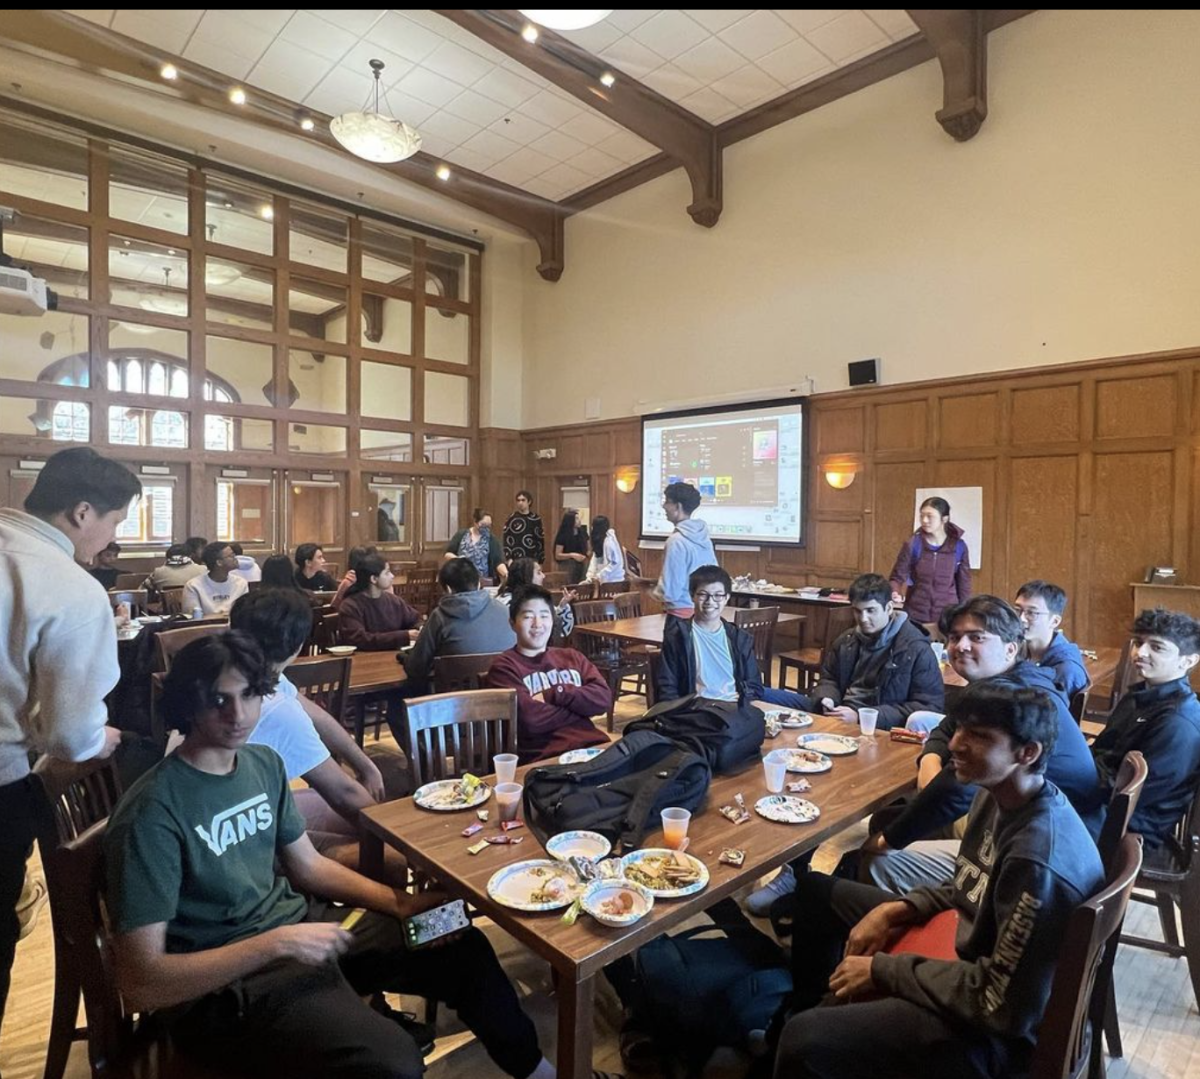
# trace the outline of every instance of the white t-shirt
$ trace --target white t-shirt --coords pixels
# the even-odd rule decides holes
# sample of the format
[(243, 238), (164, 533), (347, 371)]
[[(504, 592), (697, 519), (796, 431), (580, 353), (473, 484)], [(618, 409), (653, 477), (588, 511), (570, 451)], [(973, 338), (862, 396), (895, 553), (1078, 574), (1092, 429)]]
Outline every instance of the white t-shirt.
[(728, 637), (722, 625), (714, 631), (708, 631), (693, 624), (693, 637), (697, 674), (696, 694), (709, 700), (734, 701), (738, 699), (737, 689)]
[(299, 701), (297, 688), (285, 677), (281, 676), (276, 692), (263, 699), (259, 722), (247, 742), (267, 746), (276, 751), (283, 761), (289, 782), (301, 777), (330, 758), (330, 753), (321, 740), (310, 718)]
[(227, 615), (235, 600), (248, 591), (247, 580), (235, 573), (230, 573), (225, 582), (216, 583), (208, 572), (191, 580), (184, 585), (182, 596), (182, 610), (188, 614), (196, 607), (200, 607), (205, 616)]

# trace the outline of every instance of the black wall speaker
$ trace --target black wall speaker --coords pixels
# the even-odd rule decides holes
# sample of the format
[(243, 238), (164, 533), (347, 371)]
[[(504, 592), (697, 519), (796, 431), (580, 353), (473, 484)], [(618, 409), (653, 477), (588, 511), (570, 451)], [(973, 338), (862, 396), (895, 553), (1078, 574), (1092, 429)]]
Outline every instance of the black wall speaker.
[(879, 358), (875, 358), (848, 363), (849, 386), (853, 387), (863, 385), (874, 385), (879, 383)]

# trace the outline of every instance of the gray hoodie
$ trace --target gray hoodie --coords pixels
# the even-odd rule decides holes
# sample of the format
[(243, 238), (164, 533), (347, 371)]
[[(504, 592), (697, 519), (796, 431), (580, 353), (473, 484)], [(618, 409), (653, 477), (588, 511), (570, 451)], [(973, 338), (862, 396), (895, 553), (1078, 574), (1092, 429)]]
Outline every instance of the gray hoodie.
[(702, 566), (718, 564), (706, 522), (695, 518), (689, 518), (678, 523), (665, 545), (662, 571), (654, 593), (661, 600), (668, 611), (679, 608), (690, 609), (693, 605), (688, 586), (688, 578), (693, 571)]
[(509, 609), (484, 590), (445, 595), (429, 618), (412, 649), (404, 659), (407, 680), (417, 692), (425, 691), (431, 679), (434, 659), (438, 656), (501, 652), (515, 646), (516, 637), (509, 620)]

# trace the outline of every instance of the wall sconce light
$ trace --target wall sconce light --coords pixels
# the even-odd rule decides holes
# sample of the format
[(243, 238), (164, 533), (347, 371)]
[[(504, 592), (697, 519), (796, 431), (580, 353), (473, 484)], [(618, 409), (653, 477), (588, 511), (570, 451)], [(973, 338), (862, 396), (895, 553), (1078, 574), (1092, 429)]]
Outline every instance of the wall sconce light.
[(631, 494), (636, 488), (640, 479), (640, 468), (636, 467), (632, 467), (624, 469), (617, 474), (615, 481), (617, 489), (625, 494)]
[(830, 487), (840, 490), (845, 489), (852, 485), (856, 477), (857, 471), (850, 469), (844, 470), (829, 470), (824, 473), (825, 479)]

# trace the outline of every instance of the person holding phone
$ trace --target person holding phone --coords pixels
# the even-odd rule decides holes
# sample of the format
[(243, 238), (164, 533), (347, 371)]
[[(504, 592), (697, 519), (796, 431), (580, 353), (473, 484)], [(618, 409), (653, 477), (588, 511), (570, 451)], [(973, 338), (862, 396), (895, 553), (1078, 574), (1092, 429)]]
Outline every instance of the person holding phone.
[[(518, 1079), (553, 1079), (555, 1072), (539, 1048), (537, 1035), (485, 936), (473, 927), (421, 950), (409, 948), (404, 920), (446, 904), (446, 896), (435, 892), (412, 894), (369, 879), (318, 854), (305, 832), (278, 755), (267, 747), (246, 744), (274, 681), (262, 652), (252, 637), (232, 629), (193, 642), (179, 653), (163, 685), (162, 714), (186, 736), (182, 745), (130, 788), (109, 820), (105, 841), (107, 907), (112, 921), (118, 985), (125, 1003), (133, 1010), (170, 1009), (173, 1038), (182, 1050), (216, 1068), (307, 1079), (372, 1076), (417, 1079), (425, 1072), (422, 1056), (411, 1036), (397, 1023), (364, 1005), (360, 995), (386, 990), (433, 996), (456, 1010), (502, 1072)], [(366, 909), (352, 929), (343, 928), (351, 907)]]

